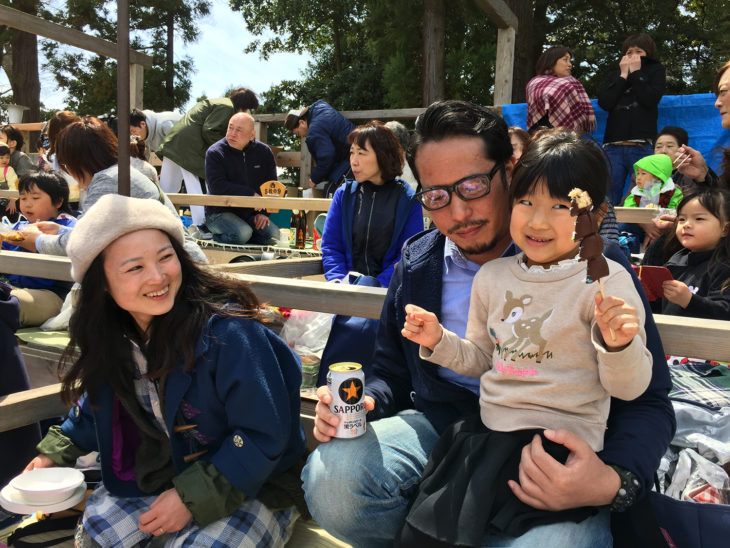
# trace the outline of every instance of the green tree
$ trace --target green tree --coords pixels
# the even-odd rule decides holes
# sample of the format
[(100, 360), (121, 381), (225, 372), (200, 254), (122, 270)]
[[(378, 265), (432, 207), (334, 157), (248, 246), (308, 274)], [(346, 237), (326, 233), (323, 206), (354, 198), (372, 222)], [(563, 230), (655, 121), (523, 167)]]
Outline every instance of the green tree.
[[(14, 100), (19, 104), (30, 108), (24, 114), (24, 121), (38, 120), (40, 115), (40, 82), (38, 64), (38, 41), (35, 35), (4, 27), (0, 27), (0, 62), (8, 77), (13, 92)], [(16, 0), (12, 2), (3, 0), (0, 4), (5, 5), (32, 15), (37, 15), (40, 4), (38, 0)]]
[[(231, 6), (241, 11), (249, 30), (258, 35), (273, 31), (274, 38), (254, 41), (247, 51), (257, 51), (265, 58), (277, 51), (308, 51), (314, 58), (300, 80), (274, 87), (266, 95), (266, 108), (280, 107), (279, 112), (323, 98), (339, 109), (367, 109), (412, 107), (420, 105), (423, 68), (422, 26), (423, 4), (422, 0), (360, 0), (353, 2), (314, 0), (231, 0)], [(526, 83), (534, 74), (534, 65), (541, 52), (550, 45), (565, 44), (574, 51), (574, 75), (583, 82), (590, 96), (596, 97), (606, 76), (618, 67), (621, 41), (630, 34), (647, 31), (657, 43), (660, 59), (667, 68), (667, 93), (692, 93), (709, 91), (714, 72), (730, 51), (730, 0), (664, 0), (601, 2), (589, 0), (505, 0), (518, 18), (513, 85), (513, 102), (523, 102)], [(451, 0), (447, 3), (444, 37), (444, 95), (492, 105), (497, 29), (474, 0)]]
[[(153, 57), (153, 68), (145, 70), (143, 88), (145, 107), (154, 110), (170, 110), (187, 102), (190, 97), (190, 76), (193, 72), (193, 61), (187, 57), (175, 60), (173, 45), (175, 33), (182, 36), (184, 42), (194, 41), (198, 35), (196, 20), (210, 12), (210, 0), (131, 0), (130, 5), (130, 47), (147, 52)], [(85, 113), (116, 113), (116, 61), (100, 56), (71, 52), (55, 43), (43, 40), (43, 50), (46, 61), (44, 66), (52, 71), (59, 87), (67, 91), (67, 106), (73, 110)], [(116, 15), (114, 3), (102, 0), (66, 0), (66, 9), (59, 13), (47, 12), (43, 15), (48, 19), (110, 41), (116, 42)]]

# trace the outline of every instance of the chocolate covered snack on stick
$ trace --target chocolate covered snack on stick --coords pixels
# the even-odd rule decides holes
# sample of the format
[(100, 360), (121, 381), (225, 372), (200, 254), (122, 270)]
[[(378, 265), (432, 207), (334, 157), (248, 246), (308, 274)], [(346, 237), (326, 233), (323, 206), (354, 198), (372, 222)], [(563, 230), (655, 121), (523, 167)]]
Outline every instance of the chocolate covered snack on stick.
[(600, 278), (609, 274), (608, 263), (602, 253), (603, 249), (603, 240), (597, 232), (597, 223), (593, 213), (593, 203), (587, 192), (577, 188), (568, 193), (571, 200), (570, 214), (576, 217), (575, 228), (572, 240), (581, 242), (580, 249), (580, 259), (587, 261), (587, 270), (586, 283), (591, 283), (598, 280), (600, 285)]
[[(568, 193), (571, 200), (570, 214), (576, 217), (575, 228), (573, 236), (573, 241), (580, 241), (580, 260), (587, 261), (587, 272), (585, 282), (590, 283), (598, 281), (600, 294), (605, 298), (601, 278), (610, 274), (606, 259), (602, 253), (603, 249), (603, 240), (597, 232), (598, 224), (592, 212), (593, 208), (592, 200), (587, 192), (581, 189), (575, 188)], [(610, 329), (611, 337), (615, 341), (614, 331)]]

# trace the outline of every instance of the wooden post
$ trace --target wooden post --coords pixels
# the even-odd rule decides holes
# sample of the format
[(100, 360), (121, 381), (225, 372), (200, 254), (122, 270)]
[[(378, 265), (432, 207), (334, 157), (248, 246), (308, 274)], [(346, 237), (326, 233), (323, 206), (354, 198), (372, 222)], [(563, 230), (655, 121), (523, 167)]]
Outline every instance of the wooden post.
[(130, 141), (129, 136), (130, 91), (129, 34), (129, 0), (119, 0), (117, 4), (117, 24), (118, 28), (117, 37), (117, 103), (118, 133), (119, 137), (118, 142), (118, 195), (131, 196), (130, 175)]
[(142, 65), (132, 63), (130, 66), (130, 110), (134, 108), (142, 110), (143, 108), (143, 90), (144, 68)]
[(495, 68), (494, 98), (493, 105), (498, 106), (511, 103), (511, 98), (514, 60), (515, 36), (518, 29), (518, 20), (516, 16), (504, 0), (475, 0), (476, 4), (481, 8), (498, 27), (497, 52)]
[(493, 104), (496, 106), (512, 103), (512, 80), (514, 64), (514, 59), (515, 39), (516, 31), (514, 27), (498, 28), (497, 51), (495, 69), (494, 95)]
[(256, 121), (255, 124), (255, 128), (256, 138), (263, 143), (267, 143), (268, 134), (267, 136), (268, 124), (265, 122), (260, 122)]
[(444, 63), (445, 7), (443, 0), (424, 0), (423, 29), (423, 64), (422, 87), (422, 97), (423, 105), (427, 106), (444, 96)]
[(309, 181), (312, 168), (312, 158), (304, 139), (301, 139), (301, 154), (300, 173), (299, 186), (305, 189), (309, 189)]

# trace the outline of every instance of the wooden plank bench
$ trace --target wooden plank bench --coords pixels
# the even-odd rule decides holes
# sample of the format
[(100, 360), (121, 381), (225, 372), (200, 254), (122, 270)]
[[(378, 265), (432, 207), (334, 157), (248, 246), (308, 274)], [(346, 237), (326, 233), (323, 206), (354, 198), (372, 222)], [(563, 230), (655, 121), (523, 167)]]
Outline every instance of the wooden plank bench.
[[(298, 259), (285, 266), (288, 261), (262, 261), (254, 263), (239, 263), (222, 267), (227, 272), (249, 282), (261, 301), (279, 306), (373, 318), (378, 318), (386, 292), (385, 288), (362, 287), (308, 280), (300, 280), (273, 276), (278, 272), (294, 278), (298, 272), (305, 276), (320, 272), (316, 259)], [(659, 315), (654, 315), (665, 350), (669, 354), (709, 359), (726, 362), (730, 362), (730, 322), (726, 321)], [(70, 263), (69, 258), (19, 252), (1, 251), (0, 256), (0, 272), (44, 277), (61, 280), (70, 281)], [(262, 272), (267, 275), (256, 274), (251, 272)]]

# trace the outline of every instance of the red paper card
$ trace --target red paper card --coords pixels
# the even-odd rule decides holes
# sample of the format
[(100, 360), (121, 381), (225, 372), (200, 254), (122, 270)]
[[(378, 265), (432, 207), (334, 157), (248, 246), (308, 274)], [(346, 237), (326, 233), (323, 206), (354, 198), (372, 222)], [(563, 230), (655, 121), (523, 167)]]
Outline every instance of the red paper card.
[(652, 301), (663, 298), (662, 282), (673, 279), (670, 272), (666, 267), (654, 266), (639, 266), (633, 265), (634, 270), (641, 281), (642, 287), (648, 300)]

